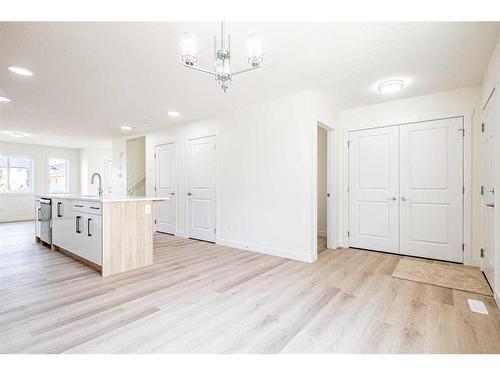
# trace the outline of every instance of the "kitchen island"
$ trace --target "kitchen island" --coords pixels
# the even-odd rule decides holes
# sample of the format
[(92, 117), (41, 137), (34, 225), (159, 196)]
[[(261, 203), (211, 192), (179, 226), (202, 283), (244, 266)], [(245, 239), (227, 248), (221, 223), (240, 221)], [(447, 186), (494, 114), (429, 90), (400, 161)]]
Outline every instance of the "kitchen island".
[[(36, 240), (50, 245), (53, 250), (59, 251), (80, 261), (97, 270), (103, 276), (108, 276), (153, 264), (153, 247), (154, 213), (157, 207), (166, 198), (134, 197), (104, 197), (61, 194), (49, 194), (36, 197), (37, 220), (36, 227)], [(50, 227), (50, 236), (44, 236), (40, 229), (44, 224)], [(39, 201), (50, 203), (40, 206)]]

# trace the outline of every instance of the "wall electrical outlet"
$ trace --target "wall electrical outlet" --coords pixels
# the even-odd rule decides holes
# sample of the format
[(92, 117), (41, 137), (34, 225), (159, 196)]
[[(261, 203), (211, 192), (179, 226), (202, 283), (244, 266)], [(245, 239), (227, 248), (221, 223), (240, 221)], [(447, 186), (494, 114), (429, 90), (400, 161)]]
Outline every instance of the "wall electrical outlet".
[(151, 214), (151, 206), (150, 204), (146, 204), (145, 207), (145, 214)]

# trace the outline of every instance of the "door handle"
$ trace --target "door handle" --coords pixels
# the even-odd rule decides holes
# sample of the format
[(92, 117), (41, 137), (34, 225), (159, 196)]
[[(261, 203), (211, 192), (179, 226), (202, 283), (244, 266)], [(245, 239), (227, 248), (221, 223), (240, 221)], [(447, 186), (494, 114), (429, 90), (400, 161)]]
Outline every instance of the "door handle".
[(401, 201), (406, 201), (409, 199), (406, 197), (402, 196), (401, 199)]
[(41, 221), (41, 208), (39, 208), (37, 212), (37, 220), (40, 221)]
[(61, 209), (62, 203), (63, 202), (58, 202), (57, 205), (57, 215), (58, 217), (62, 217)]
[(486, 207), (489, 207), (494, 208), (495, 206), (495, 204), (494, 203), (493, 203), (486, 204)]
[(393, 201), (396, 201), (396, 197), (392, 196), (394, 197), (390, 197), (386, 199), (388, 200)]
[(81, 233), (80, 226), (80, 219), (83, 217), (79, 216), (76, 216), (76, 222), (75, 220), (76, 228), (76, 233)]
[(187, 195), (190, 196), (193, 194), (189, 192), (188, 191)]
[(88, 218), (87, 222), (88, 236), (89, 237), (93, 236), (92, 235), (90, 229), (90, 224), (92, 220), (91, 218)]
[(171, 192), (170, 195), (174, 196), (176, 194), (173, 192)]

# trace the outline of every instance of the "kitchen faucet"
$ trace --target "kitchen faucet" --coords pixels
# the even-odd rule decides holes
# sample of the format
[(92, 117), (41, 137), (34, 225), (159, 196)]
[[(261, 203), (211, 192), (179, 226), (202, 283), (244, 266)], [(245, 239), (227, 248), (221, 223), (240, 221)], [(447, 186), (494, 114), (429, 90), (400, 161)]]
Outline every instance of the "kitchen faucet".
[(91, 184), (94, 184), (94, 178), (97, 176), (99, 179), (99, 188), (98, 190), (99, 196), (101, 199), (103, 194), (102, 183), (102, 178), (100, 174), (98, 173), (94, 173), (91, 178)]

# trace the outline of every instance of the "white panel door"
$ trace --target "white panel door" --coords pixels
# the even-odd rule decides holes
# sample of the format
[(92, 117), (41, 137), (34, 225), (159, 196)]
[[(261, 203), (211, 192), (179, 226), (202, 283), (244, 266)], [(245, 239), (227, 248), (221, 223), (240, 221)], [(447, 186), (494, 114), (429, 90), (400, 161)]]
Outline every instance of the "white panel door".
[(171, 234), (175, 234), (176, 228), (176, 201), (175, 197), (176, 187), (176, 146), (174, 142), (169, 144), (159, 145), (155, 146), (155, 196), (168, 199), (162, 202), (157, 211), (156, 218), (156, 230), (160, 232)]
[(399, 253), (398, 205), (398, 162), (399, 158), (398, 141), (398, 127), (386, 127), (380, 128), (350, 132), (349, 159), (349, 246), (353, 247)]
[(400, 126), (400, 200), (400, 235), (401, 241), (400, 254), (457, 262), (462, 262), (463, 258), (462, 250), (463, 182), (463, 118), (452, 118), (404, 125)]
[(485, 115), (482, 134), (482, 170), (481, 177), (482, 193), (481, 202), (482, 224), (481, 247), (483, 250), (483, 256), (481, 260), (482, 265), (482, 269), (488, 280), (490, 285), (494, 285), (495, 268), (495, 250), (494, 246), (495, 214), (495, 154), (495, 137), (494, 137), (496, 122), (495, 109), (495, 94), (494, 92), (485, 109)]
[(215, 191), (216, 149), (215, 136), (211, 136), (189, 140), (188, 143), (188, 236), (191, 238), (214, 242), (215, 240), (215, 226), (216, 214)]

